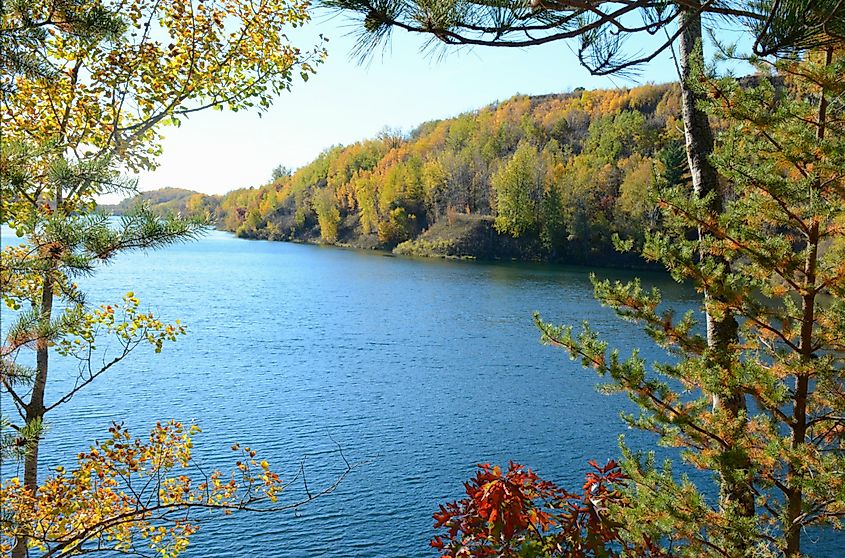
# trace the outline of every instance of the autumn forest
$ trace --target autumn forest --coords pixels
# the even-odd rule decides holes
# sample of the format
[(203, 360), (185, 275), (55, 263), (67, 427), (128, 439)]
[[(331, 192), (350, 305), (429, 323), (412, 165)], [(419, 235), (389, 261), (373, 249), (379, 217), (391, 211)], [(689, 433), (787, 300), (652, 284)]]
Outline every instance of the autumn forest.
[(533, 259), (574, 262), (614, 258), (611, 236), (641, 237), (644, 230), (657, 226), (657, 214), (647, 200), (649, 186), (657, 181), (671, 185), (680, 183), (686, 162), (680, 123), (680, 94), (675, 86), (642, 86), (630, 90), (584, 91), (538, 98), (518, 97), (448, 120), (425, 123), (407, 134), (386, 130), (381, 137), (329, 149), (311, 163), (260, 188), (234, 191), (221, 197), (181, 194), (179, 205), (160, 201), (155, 207), (194, 216), (208, 215), (223, 228), (246, 238), (316, 241), (370, 248), (395, 249), (396, 253), (464, 257)]

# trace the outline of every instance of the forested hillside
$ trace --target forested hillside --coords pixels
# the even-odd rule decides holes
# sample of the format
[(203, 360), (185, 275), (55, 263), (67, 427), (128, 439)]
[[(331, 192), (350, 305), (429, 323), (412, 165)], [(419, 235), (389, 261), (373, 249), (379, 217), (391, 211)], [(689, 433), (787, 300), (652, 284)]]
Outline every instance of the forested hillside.
[(657, 224), (657, 212), (647, 193), (656, 181), (672, 184), (684, 179), (686, 160), (679, 116), (679, 94), (676, 87), (647, 85), (628, 90), (585, 91), (536, 97), (519, 96), (455, 118), (424, 123), (409, 134), (383, 133), (378, 138), (330, 148), (311, 163), (260, 188), (236, 190), (222, 197), (194, 196), (185, 211), (208, 213), (225, 229), (250, 238), (310, 241), (374, 248), (385, 248), (408, 254), (574, 261), (618, 260), (611, 242), (613, 233), (636, 238)]
[(203, 204), (203, 200), (210, 197), (191, 190), (179, 188), (163, 188), (155, 190), (143, 192), (132, 198), (128, 198), (115, 205), (100, 205), (103, 210), (116, 215), (121, 215), (126, 213), (139, 203), (144, 202), (148, 204), (160, 215), (169, 214), (195, 214), (207, 208)]

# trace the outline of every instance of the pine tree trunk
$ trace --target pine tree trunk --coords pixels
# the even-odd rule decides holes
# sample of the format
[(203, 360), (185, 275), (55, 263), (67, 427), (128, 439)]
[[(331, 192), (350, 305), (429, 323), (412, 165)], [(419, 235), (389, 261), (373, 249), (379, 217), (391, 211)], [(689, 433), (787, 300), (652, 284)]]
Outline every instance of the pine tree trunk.
[[(45, 411), (45, 395), (48, 371), (49, 353), (49, 344), (47, 339), (41, 338), (37, 340), (36, 351), (36, 371), (30, 400), (25, 409), (26, 413), (26, 424), (43, 419)], [(38, 453), (40, 441), (37, 437), (30, 444), (24, 459), (24, 487), (35, 493), (38, 487)], [(53, 286), (52, 271), (46, 271), (40, 306), (40, 320), (42, 324), (49, 324), (52, 316), (53, 296)], [(12, 558), (27, 558), (27, 537), (17, 537), (12, 552)]]
[[(813, 358), (813, 336), (815, 315), (816, 279), (816, 267), (818, 256), (819, 224), (816, 220), (810, 229), (804, 272), (804, 283), (805, 293), (802, 297), (802, 310), (800, 351), (802, 361), (807, 362)], [(787, 476), (788, 491), (787, 498), (786, 545), (786, 557), (796, 557), (800, 555), (801, 530), (802, 526), (799, 520), (803, 510), (803, 493), (800, 486), (799, 472), (790, 461)], [(807, 409), (809, 390), (809, 376), (805, 370), (800, 370), (795, 379), (793, 407), (791, 448), (796, 450), (805, 443), (807, 428)]]
[[(800, 342), (799, 346), (802, 362), (810, 362), (814, 356), (813, 336), (814, 338), (817, 267), (820, 236), (819, 223), (818, 219), (814, 219), (807, 236), (807, 254), (804, 267), (804, 293), (802, 297), (802, 312)], [(787, 475), (787, 482), (789, 489), (787, 496), (786, 551), (787, 557), (796, 557), (800, 555), (801, 539), (801, 525), (799, 520), (803, 512), (803, 493), (798, 482), (799, 473), (794, 466), (790, 464)], [(806, 442), (807, 428), (807, 414), (809, 390), (809, 375), (802, 369), (795, 379), (793, 407), (791, 448), (796, 449)], [(820, 144), (826, 135), (828, 100), (823, 86), (819, 96), (816, 138)], [(824, 53), (824, 67), (830, 66), (833, 59), (833, 48), (828, 47)]]
[[(25, 406), (26, 416), (26, 425), (36, 421), (42, 421), (46, 411), (45, 404), (45, 397), (49, 366), (49, 339), (39, 338), (36, 345), (36, 371), (29, 403)], [(46, 260), (47, 268), (44, 274), (40, 304), (39, 321), (42, 326), (42, 334), (49, 330), (49, 325), (52, 319), (52, 313), (54, 298), (54, 269), (56, 262), (52, 254), (43, 254)], [(36, 493), (38, 486), (38, 458), (40, 438), (36, 437), (29, 445), (24, 460), (24, 481), (23, 486)], [(12, 552), (12, 558), (26, 558), (28, 554), (27, 545), (27, 537), (17, 537)], [(57, 212), (62, 211), (63, 195), (63, 188), (61, 184), (57, 184), (54, 192), (55, 197), (53, 210)], [(80, 60), (74, 70), (73, 79), (75, 84), (81, 64)], [(64, 130), (67, 124), (67, 112), (61, 129)], [(61, 138), (65, 139), (63, 131)]]
[[(694, 194), (698, 199), (713, 193), (708, 210), (715, 216), (723, 211), (723, 201), (717, 172), (709, 160), (714, 144), (714, 138), (708, 117), (697, 105), (701, 98), (691, 86), (697, 71), (703, 71), (704, 63), (701, 20), (700, 15), (692, 11), (682, 13), (681, 25), (685, 26), (679, 43), (681, 75), (682, 108), (687, 154)], [(729, 503), (737, 505), (740, 516), (750, 517), (755, 514), (753, 485), (744, 472), (750, 470), (750, 460), (746, 454), (731, 456), (729, 468), (721, 471), (721, 500), (723, 508)], [(738, 324), (731, 312), (726, 312), (718, 320), (708, 311), (706, 317), (707, 338), (714, 364), (726, 370), (732, 368), (731, 347), (738, 341)], [(714, 412), (718, 407), (728, 414), (729, 420), (734, 420), (747, 409), (744, 393), (736, 393), (721, 397), (713, 395)], [(705, 307), (713, 300), (713, 293), (705, 292)], [(706, 232), (700, 227), (698, 233), (700, 241), (704, 239)], [(742, 548), (748, 541), (738, 540), (737, 544)], [(730, 268), (730, 262), (723, 261), (727, 272)]]

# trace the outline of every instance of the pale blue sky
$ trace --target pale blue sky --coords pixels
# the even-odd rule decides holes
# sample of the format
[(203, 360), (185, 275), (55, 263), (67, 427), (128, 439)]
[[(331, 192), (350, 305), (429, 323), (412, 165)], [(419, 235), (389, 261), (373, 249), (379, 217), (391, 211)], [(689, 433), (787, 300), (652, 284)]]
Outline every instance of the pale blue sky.
[[(677, 79), (674, 64), (668, 52), (643, 68), (637, 80), (592, 76), (580, 66), (569, 44), (561, 42), (526, 49), (482, 48), (449, 50), (444, 57), (421, 53), (424, 38), (403, 32), (394, 32), (390, 48), (363, 67), (348, 57), (353, 43), (348, 20), (317, 15), (310, 25), (291, 36), (293, 43), (305, 49), (319, 32), (329, 37), (329, 58), (306, 84), (298, 79), (291, 92), (283, 94), (261, 119), (254, 113), (209, 111), (195, 114), (179, 128), (167, 128), (159, 169), (139, 176), (139, 189), (148, 190), (171, 186), (217, 194), (241, 187), (259, 186), (267, 181), (273, 168), (279, 164), (294, 168), (305, 165), (327, 147), (375, 136), (385, 125), (409, 130), (424, 121), (453, 116), (517, 94), (540, 94), (569, 91), (577, 87), (596, 88), (628, 87), (647, 82), (661, 83)], [(631, 40), (629, 49), (638, 50), (643, 47)]]

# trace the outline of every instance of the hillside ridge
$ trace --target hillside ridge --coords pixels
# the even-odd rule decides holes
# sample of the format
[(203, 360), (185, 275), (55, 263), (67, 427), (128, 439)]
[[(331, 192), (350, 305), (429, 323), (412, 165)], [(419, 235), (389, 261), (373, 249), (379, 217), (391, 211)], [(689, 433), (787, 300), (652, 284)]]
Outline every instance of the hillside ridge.
[(686, 162), (680, 120), (680, 100), (677, 85), (646, 85), (625, 89), (586, 90), (531, 96), (520, 95), (453, 117), (423, 123), (407, 134), (391, 131), (349, 145), (329, 147), (313, 161), (290, 174), (282, 174), (261, 187), (235, 190), (219, 197), (184, 190), (169, 188), (165, 195), (146, 192), (117, 206), (123, 211), (142, 198), (159, 210), (189, 215), (206, 215), (222, 228), (245, 238), (298, 241), (390, 250), (402, 254), (462, 258), (537, 260), (630, 265), (636, 258), (619, 255), (613, 248), (612, 235), (640, 239), (644, 231), (660, 226), (649, 193), (656, 184), (680, 184), (686, 180)]

